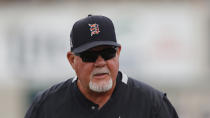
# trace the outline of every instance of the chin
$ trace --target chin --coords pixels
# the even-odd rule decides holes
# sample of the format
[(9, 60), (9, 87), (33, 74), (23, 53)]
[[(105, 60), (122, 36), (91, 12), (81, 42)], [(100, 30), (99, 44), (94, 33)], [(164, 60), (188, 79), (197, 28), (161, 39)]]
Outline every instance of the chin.
[(112, 88), (113, 84), (112, 78), (107, 79), (109, 80), (104, 79), (106, 80), (94, 81), (90, 80), (89, 85), (90, 90), (94, 91), (95, 92), (101, 93), (102, 92), (106, 92), (110, 90)]

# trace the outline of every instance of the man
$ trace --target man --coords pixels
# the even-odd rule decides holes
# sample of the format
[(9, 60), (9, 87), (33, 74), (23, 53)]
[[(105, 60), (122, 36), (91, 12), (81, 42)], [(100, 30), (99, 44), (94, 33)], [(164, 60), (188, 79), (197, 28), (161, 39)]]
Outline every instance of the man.
[(67, 52), (67, 57), (72, 67), (75, 71), (77, 76), (59, 84), (55, 85), (36, 97), (32, 105), (24, 118), (178, 118), (176, 111), (170, 103), (165, 94), (162, 93), (143, 83), (128, 77), (127, 75), (119, 71), (119, 58), (121, 49), (121, 45), (117, 43), (114, 27), (112, 22), (109, 18), (102, 16), (89, 15), (89, 16), (76, 22), (73, 27), (70, 35), (71, 41), (71, 51)]

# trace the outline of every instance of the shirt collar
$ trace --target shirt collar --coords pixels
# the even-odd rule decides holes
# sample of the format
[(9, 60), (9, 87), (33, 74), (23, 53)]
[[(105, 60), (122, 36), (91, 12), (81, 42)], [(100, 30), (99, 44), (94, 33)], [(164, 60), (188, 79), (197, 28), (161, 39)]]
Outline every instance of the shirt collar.
[[(98, 109), (98, 105), (89, 100), (82, 94), (77, 85), (77, 79), (79, 78), (75, 77), (74, 77), (72, 81), (73, 83), (73, 91), (74, 89), (73, 93), (75, 96), (77, 102), (80, 102), (77, 104), (83, 105), (80, 107), (83, 107), (91, 111), (93, 111), (93, 109), (91, 108), (95, 107), (95, 109)], [(103, 108), (110, 105), (119, 94), (120, 88), (120, 87), (122, 83), (127, 84), (127, 75), (126, 75), (123, 73), (119, 71), (116, 79), (116, 86), (109, 101), (101, 108)]]

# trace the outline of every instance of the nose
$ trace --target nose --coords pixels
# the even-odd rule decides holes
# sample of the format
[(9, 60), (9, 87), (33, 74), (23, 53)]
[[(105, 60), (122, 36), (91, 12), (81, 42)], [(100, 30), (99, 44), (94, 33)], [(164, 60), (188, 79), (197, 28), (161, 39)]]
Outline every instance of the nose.
[(103, 67), (106, 63), (106, 61), (100, 56), (98, 56), (94, 64), (96, 67)]

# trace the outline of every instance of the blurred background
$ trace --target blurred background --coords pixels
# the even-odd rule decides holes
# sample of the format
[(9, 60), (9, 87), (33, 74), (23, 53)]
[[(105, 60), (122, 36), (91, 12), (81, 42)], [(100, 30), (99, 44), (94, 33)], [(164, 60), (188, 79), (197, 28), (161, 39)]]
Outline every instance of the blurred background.
[(210, 118), (210, 46), (210, 4), (209, 0), (0, 0), (0, 118), (23, 118), (36, 93), (49, 87), (56, 83), (66, 80), (75, 75), (66, 58), (66, 52), (70, 49), (69, 42), (69, 34), (74, 22), (81, 18), (85, 17), (89, 14), (104, 15), (112, 19), (115, 25), (118, 42), (122, 44), (122, 50), (120, 60), (120, 69), (130, 76), (151, 85), (156, 88), (167, 93), (168, 97), (176, 109), (181, 118)]

